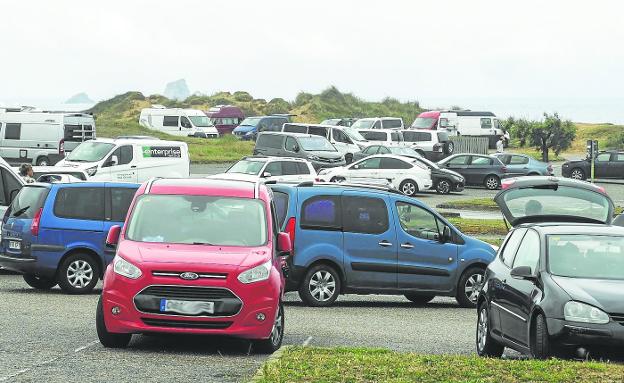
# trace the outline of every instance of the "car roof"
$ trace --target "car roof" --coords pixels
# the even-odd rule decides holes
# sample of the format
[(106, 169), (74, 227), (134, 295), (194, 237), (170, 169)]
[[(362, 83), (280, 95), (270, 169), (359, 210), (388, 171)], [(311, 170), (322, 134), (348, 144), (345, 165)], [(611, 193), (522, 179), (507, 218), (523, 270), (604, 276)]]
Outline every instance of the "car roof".
[(57, 187), (92, 187), (99, 188), (107, 186), (110, 187), (126, 187), (130, 188), (135, 187), (137, 188), (141, 185), (137, 183), (117, 182), (100, 182), (84, 181), (79, 182), (75, 182), (67, 183), (62, 182), (52, 183), (37, 182), (24, 185), (24, 187), (33, 187), (31, 186), (40, 187), (52, 188)]
[(518, 228), (532, 228), (545, 235), (570, 234), (604, 235), (620, 235), (624, 236), (624, 227), (608, 225), (606, 224), (578, 223), (562, 222), (543, 222), (541, 223), (527, 223), (518, 225)]
[(276, 161), (282, 161), (286, 160), (291, 161), (295, 161), (307, 163), (308, 162), (305, 158), (289, 157), (261, 156), (247, 156), (242, 159), (245, 160), (252, 160), (265, 162)]
[(393, 129), (358, 129), (356, 128), (357, 131), (374, 132), (382, 132), (389, 133), (402, 132), (401, 130)]
[(303, 133), (286, 132), (278, 131), (280, 132), (268, 131), (266, 132), (261, 132), (260, 135), (274, 135), (287, 136), (300, 137), (298, 138), (305, 137), (317, 137), (327, 139), (323, 136)]
[(215, 196), (224, 196), (242, 198), (256, 198), (261, 183), (251, 181), (199, 178), (184, 178), (180, 179), (153, 179), (148, 182), (145, 190), (145, 194), (174, 195), (192, 195)]
[[(402, 196), (404, 195), (398, 190), (380, 185), (360, 184), (338, 183), (329, 182), (323, 183), (307, 181), (298, 184), (270, 183), (270, 185), (282, 186), (293, 189), (298, 188), (312, 188), (319, 189), (320, 193), (331, 191), (334, 192), (342, 190), (358, 191), (362, 191), (374, 193), (391, 194), (398, 194)], [(421, 201), (413, 198), (411, 198), (419, 202)]]

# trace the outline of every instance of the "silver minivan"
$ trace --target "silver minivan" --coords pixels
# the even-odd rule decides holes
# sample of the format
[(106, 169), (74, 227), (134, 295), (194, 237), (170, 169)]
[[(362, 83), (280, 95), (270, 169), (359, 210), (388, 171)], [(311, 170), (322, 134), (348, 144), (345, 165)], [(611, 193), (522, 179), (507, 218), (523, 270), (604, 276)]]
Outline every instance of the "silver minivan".
[(353, 161), (354, 154), (359, 152), (368, 145), (365, 138), (354, 129), (332, 126), (316, 124), (290, 123), (285, 123), (282, 128), (282, 132), (300, 133), (304, 134), (317, 135), (327, 138), (334, 147), (345, 156), (345, 160), (348, 165)]
[(302, 158), (310, 161), (317, 171), (321, 169), (346, 165), (344, 156), (323, 136), (307, 134), (280, 132), (263, 132), (258, 135), (254, 149), (254, 155), (259, 155), (281, 157), (289, 157)]

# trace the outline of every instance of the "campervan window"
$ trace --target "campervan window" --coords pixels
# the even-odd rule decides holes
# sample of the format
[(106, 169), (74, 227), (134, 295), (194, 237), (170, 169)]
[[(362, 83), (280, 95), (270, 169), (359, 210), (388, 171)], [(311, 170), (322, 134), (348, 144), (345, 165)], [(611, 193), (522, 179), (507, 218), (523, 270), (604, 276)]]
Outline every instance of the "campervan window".
[(492, 127), (492, 120), (489, 118), (481, 118), (480, 121), (482, 130), (483, 129), (491, 129)]
[(179, 116), (164, 116), (163, 121), (163, 126), (173, 126), (177, 127), (178, 125)]
[(193, 124), (197, 127), (208, 127), (213, 126), (213, 124), (207, 116), (189, 116), (189, 118)]
[(5, 139), (12, 139), (19, 140), (21, 136), (21, 124), (19, 123), (8, 123), (6, 124), (5, 133)]

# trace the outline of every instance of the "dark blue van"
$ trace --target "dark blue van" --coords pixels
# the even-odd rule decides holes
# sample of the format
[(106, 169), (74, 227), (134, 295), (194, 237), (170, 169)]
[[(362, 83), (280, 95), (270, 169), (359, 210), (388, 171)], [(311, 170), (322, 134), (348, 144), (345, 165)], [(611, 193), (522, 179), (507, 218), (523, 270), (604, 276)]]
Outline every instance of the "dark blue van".
[(139, 185), (128, 183), (79, 182), (50, 184), (38, 183), (25, 185), (15, 198), (3, 218), (2, 237), (0, 248), (0, 265), (4, 268), (22, 273), (27, 284), (36, 289), (49, 289), (58, 284), (64, 292), (75, 294), (86, 293), (92, 290), (102, 276), (106, 265), (113, 259), (114, 253), (106, 250), (105, 239), (110, 227), (114, 225), (123, 225), (127, 212)]
[(268, 131), (281, 131), (283, 124), (289, 122), (288, 116), (275, 115), (273, 116), (258, 116), (245, 118), (232, 132), (234, 136), (243, 140), (255, 140), (259, 132)]
[(289, 268), (287, 291), (298, 291), (303, 302), (312, 306), (330, 306), (341, 293), (372, 294), (400, 294), (416, 304), (425, 304), (437, 296), (454, 296), (462, 307), (475, 307), (486, 267), (494, 259), (496, 252), (491, 245), (463, 234), (439, 214), (418, 200), (403, 195), (390, 189), (339, 184), (319, 184), (305, 183), (296, 186), (283, 184), (270, 185), (282, 230), (291, 236), (293, 250), (286, 260)]

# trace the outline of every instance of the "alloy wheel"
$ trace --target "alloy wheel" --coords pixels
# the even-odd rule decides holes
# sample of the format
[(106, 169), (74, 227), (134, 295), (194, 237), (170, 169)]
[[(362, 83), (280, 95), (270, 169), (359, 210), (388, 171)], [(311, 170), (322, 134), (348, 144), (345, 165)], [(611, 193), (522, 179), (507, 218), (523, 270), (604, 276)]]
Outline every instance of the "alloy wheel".
[(446, 180), (441, 180), (440, 182), (439, 180), (437, 187), (437, 191), (442, 194), (448, 194), (450, 191), (450, 183)]
[(70, 264), (67, 270), (66, 277), (71, 286), (75, 288), (83, 288), (87, 286), (92, 280), (94, 276), (93, 269), (89, 263), (83, 260), (79, 259)]
[(318, 301), (323, 302), (327, 301), (332, 298), (336, 291), (336, 283), (332, 274), (327, 271), (323, 270), (318, 270), (310, 279), (309, 286), (309, 290), (311, 295), (314, 299)]
[(411, 196), (415, 194), (416, 192), (416, 187), (413, 182), (405, 182), (401, 189), (401, 191), (404, 195)]
[(465, 294), (469, 301), (476, 303), (478, 296), (482, 286), (484, 277), (483, 274), (477, 273), (471, 275), (466, 281), (464, 290)]
[(486, 181), (486, 187), (491, 190), (497, 189), (499, 185), (498, 180), (494, 177), (489, 177)]
[(573, 179), (582, 180), (583, 178), (583, 172), (579, 169), (574, 169), (571, 173), (571, 178)]
[(479, 314), (477, 328), (477, 343), (478, 351), (481, 352), (483, 351), (486, 345), (488, 333), (488, 318), (487, 309), (484, 304)]
[(271, 341), (274, 346), (277, 346), (281, 340), (283, 327), (282, 322), (282, 310), (280, 307), (276, 316), (271, 334)]

